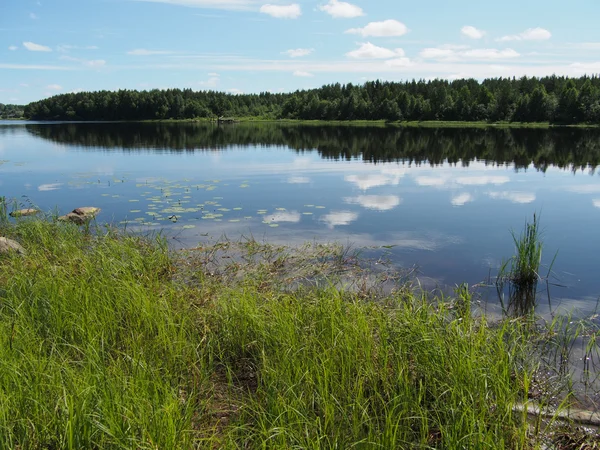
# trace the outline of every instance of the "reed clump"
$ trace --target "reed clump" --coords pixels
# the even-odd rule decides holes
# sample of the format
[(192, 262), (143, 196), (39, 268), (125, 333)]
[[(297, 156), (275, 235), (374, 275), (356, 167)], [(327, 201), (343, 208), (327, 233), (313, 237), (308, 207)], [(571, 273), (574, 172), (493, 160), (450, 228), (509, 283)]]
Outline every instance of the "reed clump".
[[(540, 237), (539, 220), (535, 213), (532, 222), (526, 222), (523, 232), (519, 235), (512, 231), (512, 236), (515, 247), (515, 254), (501, 265), (496, 282), (499, 297), (506, 311), (513, 315), (522, 316), (533, 312), (535, 308), (538, 284), (542, 279), (540, 272), (543, 244)], [(508, 284), (509, 295), (508, 305), (504, 305), (504, 287)]]
[[(335, 281), (300, 284), (295, 289), (280, 289), (281, 284), (268, 282), (280, 266), (290, 267), (269, 249), (268, 262), (246, 275), (218, 277), (214, 268), (169, 252), (163, 237), (137, 237), (105, 227), (82, 231), (74, 225), (47, 220), (23, 219), (4, 227), (4, 234), (25, 246), (27, 255), (0, 255), (0, 448), (40, 449), (201, 448), (314, 448), (533, 448), (543, 439), (538, 429), (531, 426), (525, 409), (515, 407), (529, 402), (539, 362), (530, 343), (535, 330), (518, 320), (489, 323), (486, 317), (471, 314), (471, 290), (462, 285), (453, 297), (417, 295), (403, 286), (374, 300)], [(320, 256), (345, 266), (348, 260)], [(254, 244), (245, 246), (253, 252), (262, 251)], [(304, 273), (308, 274), (308, 259), (303, 258)]]

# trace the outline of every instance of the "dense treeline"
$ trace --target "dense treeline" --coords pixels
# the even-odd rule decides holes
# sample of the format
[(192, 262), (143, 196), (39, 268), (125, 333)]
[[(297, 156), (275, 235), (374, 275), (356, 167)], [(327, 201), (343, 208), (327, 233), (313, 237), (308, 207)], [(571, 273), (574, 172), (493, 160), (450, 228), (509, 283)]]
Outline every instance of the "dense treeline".
[(543, 78), (505, 78), (487, 79), (482, 82), (473, 79), (396, 82), (368, 82), (361, 86), (334, 84), (315, 89), (285, 94), (266, 93), (246, 95), (234, 95), (212, 91), (196, 92), (190, 89), (178, 89), (143, 91), (121, 90), (117, 92), (106, 91), (63, 94), (29, 104), (24, 111), (27, 117), (40, 120), (136, 120), (205, 118), (224, 116), (314, 120), (369, 120), (406, 121), (438, 120), (449, 121), (483, 121), (548, 122), (560, 124), (575, 124), (579, 123), (600, 124), (600, 80), (599, 76), (575, 78), (551, 76)]
[[(87, 123), (77, 124), (27, 125), (28, 133), (64, 145), (126, 151), (167, 151), (171, 152), (218, 151), (233, 146), (265, 146), (288, 147), (300, 153), (316, 151), (325, 159), (361, 159), (372, 163), (395, 162), (438, 165), (447, 162), (468, 166), (470, 161), (478, 160), (491, 164), (510, 164), (518, 168), (526, 168), (532, 165), (538, 170), (544, 171), (549, 167), (554, 166), (572, 170), (594, 168), (600, 165), (600, 130), (594, 129), (561, 128), (557, 129), (431, 128), (328, 126), (272, 124), (243, 124), (219, 126), (204, 123), (134, 123), (108, 124)], [(9, 133), (11, 127), (1, 127), (0, 133)]]
[(24, 112), (25, 106), (21, 105), (8, 104), (4, 104), (0, 103), (0, 119), (18, 119), (24, 117)]

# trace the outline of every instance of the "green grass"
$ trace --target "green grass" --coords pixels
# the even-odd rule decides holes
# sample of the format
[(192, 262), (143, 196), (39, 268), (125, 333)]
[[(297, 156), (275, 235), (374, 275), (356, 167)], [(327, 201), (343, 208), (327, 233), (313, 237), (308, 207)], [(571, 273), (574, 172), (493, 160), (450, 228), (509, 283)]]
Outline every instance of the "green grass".
[[(534, 357), (536, 329), (528, 321), (510, 320), (490, 324), (484, 316), (472, 314), (470, 289), (461, 285), (453, 298), (430, 298), (401, 287), (391, 294), (370, 297), (368, 291), (340, 288), (332, 270), (324, 280), (309, 258), (298, 259), (285, 251), (247, 241), (244, 252), (225, 266), (214, 266), (225, 244), (205, 250), (201, 255), (170, 255), (161, 236), (139, 237), (101, 227), (91, 232), (51, 220), (23, 219), (0, 223), (0, 234), (19, 241), (27, 250), (26, 256), (0, 255), (0, 448), (49, 449), (309, 448), (313, 449), (354, 448), (533, 448), (540, 437), (516, 405), (526, 402), (542, 360)], [(330, 260), (337, 268), (350, 266), (351, 257), (343, 251), (319, 249), (315, 257), (324, 268)], [(301, 259), (303, 266), (302, 278), (317, 281), (289, 289), (291, 270)]]

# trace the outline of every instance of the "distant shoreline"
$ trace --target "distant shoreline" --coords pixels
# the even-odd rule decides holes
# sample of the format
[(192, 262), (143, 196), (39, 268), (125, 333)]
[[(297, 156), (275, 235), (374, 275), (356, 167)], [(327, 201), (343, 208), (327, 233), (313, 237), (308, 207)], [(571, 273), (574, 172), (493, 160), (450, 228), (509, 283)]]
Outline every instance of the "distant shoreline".
[[(540, 129), (573, 128), (588, 128), (593, 129), (600, 128), (600, 125), (592, 124), (553, 124), (546, 122), (493, 122), (475, 121), (471, 122), (465, 121), (396, 121), (374, 120), (351, 120), (347, 121), (337, 120), (311, 120), (289, 119), (266, 119), (250, 117), (235, 118), (235, 123), (221, 123), (221, 125), (230, 126), (238, 124), (263, 123), (298, 125), (331, 126), (368, 126), (406, 128), (473, 128)], [(2, 120), (49, 123), (168, 123), (213, 123), (217, 124), (217, 120), (204, 118), (196, 119), (169, 119), (147, 120), (123, 120), (119, 121), (103, 120), (92, 121), (66, 120), (48, 120), (16, 119), (0, 119)]]

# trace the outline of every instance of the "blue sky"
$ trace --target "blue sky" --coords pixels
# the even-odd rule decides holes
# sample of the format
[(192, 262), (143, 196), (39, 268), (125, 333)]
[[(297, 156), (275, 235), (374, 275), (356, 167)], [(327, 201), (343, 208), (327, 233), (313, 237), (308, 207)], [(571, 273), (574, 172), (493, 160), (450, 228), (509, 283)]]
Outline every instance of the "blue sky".
[(508, 76), (579, 75), (600, 73), (600, 2), (596, 0), (518, 0), (489, 1), (463, 0), (447, 1), (351, 0), (149, 0), (0, 0), (0, 102), (22, 104), (60, 93), (107, 89), (191, 88), (195, 90), (212, 89), (234, 93), (285, 92), (314, 87), (333, 82), (356, 83), (377, 79), (390, 80)]

